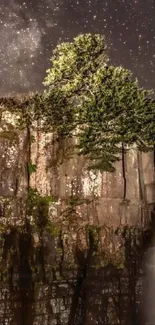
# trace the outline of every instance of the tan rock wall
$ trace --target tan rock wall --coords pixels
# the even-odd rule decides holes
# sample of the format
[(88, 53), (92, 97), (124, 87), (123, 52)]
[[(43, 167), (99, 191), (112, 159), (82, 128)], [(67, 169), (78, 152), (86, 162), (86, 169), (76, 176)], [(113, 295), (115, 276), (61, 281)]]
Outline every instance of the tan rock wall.
[[(58, 154), (62, 154), (59, 148), (52, 144), (53, 135), (50, 133), (44, 133), (41, 129), (41, 123), (34, 122), (29, 133), (27, 129), (19, 130), (17, 124), (19, 116), (6, 110), (1, 113), (0, 134), (0, 196), (13, 198), (22, 197), (27, 193), (28, 186), (35, 188), (43, 195), (52, 195), (59, 199), (55, 206), (55, 215), (59, 214), (62, 206), (68, 201), (71, 196), (76, 196), (82, 199), (94, 200), (87, 208), (77, 209), (77, 213), (80, 219), (87, 214), (86, 219), (91, 223), (100, 223), (98, 224), (117, 227), (124, 224), (135, 225), (140, 225), (145, 224), (148, 213), (149, 206), (155, 202), (155, 183), (154, 170), (153, 153), (139, 153), (135, 147), (126, 152), (125, 159), (126, 196), (124, 201), (124, 182), (122, 166), (122, 159), (115, 164), (116, 170), (114, 173), (102, 172), (93, 172), (87, 170), (87, 163), (85, 158), (75, 156), (67, 160), (65, 159), (62, 164), (55, 166), (52, 162), (56, 160)], [(36, 165), (36, 172), (32, 173), (29, 180), (27, 174), (27, 165), (29, 161)]]
[[(34, 121), (30, 129), (25, 127), (22, 131), (18, 126), (19, 115), (3, 108), (1, 113), (0, 128), (0, 272), (2, 284), (0, 290), (0, 323), (11, 325), (40, 325), (81, 324), (86, 325), (105, 324), (127, 324), (136, 323), (133, 315), (137, 312), (140, 287), (137, 289), (140, 265), (143, 253), (142, 245), (144, 232), (139, 229), (148, 224), (152, 206), (155, 202), (154, 160), (153, 153), (139, 153), (135, 147), (129, 150), (124, 158), (125, 172), (123, 174), (122, 159), (115, 165), (116, 169), (114, 173), (87, 171), (87, 159), (75, 155), (71, 158), (61, 160), (66, 156), (68, 145), (62, 144), (52, 145), (53, 134), (41, 131), (41, 123)], [(61, 235), (54, 236), (54, 231), (33, 227), (33, 215), (27, 215), (26, 197), (30, 188), (37, 189), (41, 196), (51, 196), (56, 199), (49, 206), (49, 220), (61, 225)], [(30, 163), (36, 166), (36, 170), (30, 174), (29, 169)], [(131, 226), (131, 232), (124, 226)], [(30, 220), (27, 229), (27, 216)], [(86, 228), (90, 225), (101, 226)], [(126, 235), (120, 232), (125, 229)], [(95, 248), (96, 242), (99, 246)], [(81, 321), (77, 320), (81, 317)]]

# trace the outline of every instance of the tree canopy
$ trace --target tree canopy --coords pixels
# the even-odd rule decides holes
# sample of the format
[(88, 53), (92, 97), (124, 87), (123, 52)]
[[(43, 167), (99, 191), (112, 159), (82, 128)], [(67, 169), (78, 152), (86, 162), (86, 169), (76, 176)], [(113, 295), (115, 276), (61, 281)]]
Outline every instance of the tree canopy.
[(128, 70), (121, 67), (115, 67), (108, 64), (107, 48), (104, 36), (97, 34), (82, 34), (77, 37), (71, 42), (59, 44), (54, 51), (52, 58), (52, 67), (47, 72), (44, 84), (47, 88), (44, 94), (44, 104), (46, 107), (46, 111), (45, 115), (47, 124), (55, 128), (59, 137), (73, 137), (75, 133), (79, 140), (78, 146), (79, 154), (85, 154), (91, 161), (90, 168), (97, 168), (101, 170), (114, 171), (113, 163), (118, 159), (118, 155), (120, 151), (120, 143), (130, 146), (134, 143), (142, 150), (150, 150), (154, 144), (155, 138), (154, 118), (155, 114), (155, 103), (152, 97), (152, 92), (139, 87), (138, 80), (133, 78), (132, 73)]

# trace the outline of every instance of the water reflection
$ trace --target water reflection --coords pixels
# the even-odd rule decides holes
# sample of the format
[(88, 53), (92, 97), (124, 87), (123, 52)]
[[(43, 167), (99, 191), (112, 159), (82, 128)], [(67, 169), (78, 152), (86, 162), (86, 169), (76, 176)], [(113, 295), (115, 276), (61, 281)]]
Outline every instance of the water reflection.
[(148, 250), (145, 257), (144, 262), (144, 271), (143, 284), (142, 303), (142, 308), (143, 324), (148, 325), (154, 325), (155, 323), (155, 242)]

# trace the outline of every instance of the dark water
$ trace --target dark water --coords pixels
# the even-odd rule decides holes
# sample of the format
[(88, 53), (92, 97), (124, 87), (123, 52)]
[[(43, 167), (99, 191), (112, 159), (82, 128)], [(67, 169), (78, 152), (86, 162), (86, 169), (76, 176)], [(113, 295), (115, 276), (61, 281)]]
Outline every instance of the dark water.
[(153, 246), (148, 250), (145, 260), (145, 269), (141, 270), (137, 255), (130, 245), (126, 245), (126, 261), (124, 267), (119, 269), (111, 264), (102, 267), (97, 265), (97, 262), (94, 257), (94, 246), (90, 247), (86, 259), (82, 253), (77, 253), (78, 262), (75, 268), (62, 263), (62, 255), (55, 264), (51, 251), (54, 251), (54, 247), (48, 251), (44, 240), (40, 241), (40, 245), (35, 250), (30, 230), (23, 233), (14, 229), (9, 234), (5, 234), (3, 245), (1, 267), (0, 306), (0, 324), (6, 325), (93, 325), (97, 324), (102, 325), (118, 324), (123, 325), (129, 325), (154, 324), (155, 314), (154, 303), (155, 299), (155, 251)]

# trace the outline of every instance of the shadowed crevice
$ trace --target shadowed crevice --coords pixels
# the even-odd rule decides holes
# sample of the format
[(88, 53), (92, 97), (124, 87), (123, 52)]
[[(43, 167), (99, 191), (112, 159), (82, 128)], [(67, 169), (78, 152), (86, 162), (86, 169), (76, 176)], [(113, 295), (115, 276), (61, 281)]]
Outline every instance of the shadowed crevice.
[(123, 195), (123, 199), (127, 198), (126, 197), (127, 183), (126, 177), (126, 173), (125, 158), (126, 153), (124, 145), (122, 142), (122, 170), (123, 180), (124, 186)]

